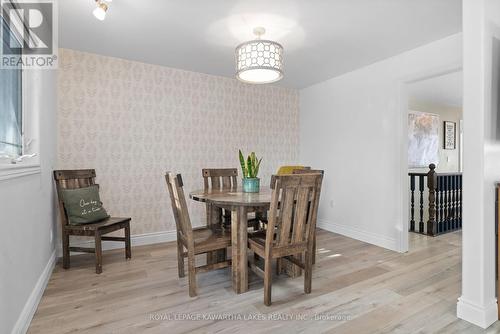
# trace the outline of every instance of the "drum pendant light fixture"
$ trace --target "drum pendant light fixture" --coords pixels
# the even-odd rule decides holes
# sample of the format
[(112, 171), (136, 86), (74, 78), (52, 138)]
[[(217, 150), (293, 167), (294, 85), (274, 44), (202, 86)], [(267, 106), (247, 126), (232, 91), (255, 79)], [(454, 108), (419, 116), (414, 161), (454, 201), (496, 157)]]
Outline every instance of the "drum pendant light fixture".
[(256, 39), (245, 42), (237, 46), (235, 51), (236, 61), (236, 75), (237, 79), (243, 82), (255, 84), (263, 84), (277, 82), (283, 78), (283, 46), (274, 41), (261, 39), (261, 36), (265, 34), (265, 28), (261, 27), (256, 27), (252, 32), (256, 35)]
[(95, 0), (96, 6), (96, 7), (93, 11), (93, 16), (94, 14), (95, 18), (101, 21), (102, 21), (105, 19), (107, 11), (109, 7), (109, 3), (113, 1), (111, 0), (105, 0), (107, 1), (101, 0)]

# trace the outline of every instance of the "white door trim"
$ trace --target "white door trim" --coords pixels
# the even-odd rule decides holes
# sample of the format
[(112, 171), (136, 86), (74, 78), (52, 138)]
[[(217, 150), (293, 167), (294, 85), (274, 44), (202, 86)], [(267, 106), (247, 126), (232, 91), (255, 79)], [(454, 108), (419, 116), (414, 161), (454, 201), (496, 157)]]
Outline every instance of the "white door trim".
[(397, 93), (399, 97), (399, 112), (398, 114), (400, 125), (395, 138), (400, 142), (400, 150), (399, 154), (400, 158), (400, 182), (399, 193), (400, 203), (399, 207), (401, 211), (398, 214), (401, 220), (396, 228), (398, 232), (397, 237), (397, 246), (399, 252), (407, 252), (409, 247), (408, 237), (409, 239), (409, 217), (408, 174), (408, 144), (407, 140), (408, 136), (408, 127), (407, 123), (408, 107), (408, 96), (407, 85), (419, 81), (452, 73), (462, 71), (462, 63), (455, 63), (435, 68), (431, 70), (413, 74), (400, 78), (397, 85)]

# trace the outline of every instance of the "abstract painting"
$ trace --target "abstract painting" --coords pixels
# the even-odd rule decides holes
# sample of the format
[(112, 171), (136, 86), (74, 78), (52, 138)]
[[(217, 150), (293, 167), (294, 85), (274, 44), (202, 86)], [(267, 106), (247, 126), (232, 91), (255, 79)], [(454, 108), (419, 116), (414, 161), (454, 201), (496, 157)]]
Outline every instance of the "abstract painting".
[(408, 115), (408, 165), (410, 168), (415, 167), (428, 167), (430, 163), (439, 164), (439, 129), (440, 123), (438, 115), (426, 113), (410, 111)]

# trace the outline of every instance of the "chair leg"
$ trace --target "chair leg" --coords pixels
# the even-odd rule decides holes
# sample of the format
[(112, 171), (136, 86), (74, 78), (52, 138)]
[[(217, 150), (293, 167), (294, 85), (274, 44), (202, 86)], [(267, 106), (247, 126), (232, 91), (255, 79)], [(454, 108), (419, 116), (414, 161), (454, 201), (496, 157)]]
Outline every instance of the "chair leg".
[(130, 223), (128, 223), (125, 228), (125, 251), (126, 259), (130, 259), (131, 257), (131, 244), (130, 227)]
[(255, 261), (259, 261), (260, 260), (260, 256), (256, 253), (254, 252), (253, 256), (253, 260)]
[(263, 212), (257, 212), (256, 215), (256, 223), (254, 227), (254, 230), (261, 230), (260, 223), (262, 220), (267, 220), (267, 212), (265, 211)]
[[(289, 261), (288, 265), (291, 275), (292, 278), (298, 277), (302, 275), (302, 269), (298, 266), (290, 262)], [(293, 257), (299, 261), (302, 262), (304, 258), (304, 256), (302, 252), (301, 254), (297, 254), (292, 256)]]
[(265, 259), (264, 272), (264, 303), (267, 307), (271, 305), (271, 293), (272, 277), (272, 273), (271, 258), (267, 258), (269, 259)]
[(283, 270), (283, 263), (281, 258), (278, 258), (276, 262), (276, 273), (277, 275), (281, 275), (281, 274)]
[(252, 226), (253, 230), (256, 231), (260, 230), (260, 222), (261, 214), (259, 212), (255, 212), (255, 217)]
[(305, 260), (304, 265), (305, 263), (304, 278), (304, 292), (307, 294), (311, 293), (312, 279), (312, 259), (313, 255), (311, 251), (306, 251)]
[(101, 235), (99, 231), (97, 230), (95, 233), (95, 248), (96, 268), (96, 273), (98, 274), (102, 273), (102, 252)]
[(62, 236), (63, 258), (63, 268), (65, 269), (69, 269), (70, 267), (70, 260), (69, 241), (69, 234), (65, 231), (63, 229)]
[(223, 215), (222, 224), (230, 224), (231, 222), (231, 211), (229, 210), (223, 210)]
[(317, 250), (316, 241), (316, 232), (313, 237), (313, 249), (312, 260), (312, 264), (315, 264), (316, 262), (316, 254)]
[(184, 254), (184, 248), (182, 242), (180, 241), (180, 237), (178, 233), (177, 238), (177, 249), (178, 269), (178, 274), (179, 278), (185, 277), (184, 264), (184, 257), (183, 252)]
[[(214, 208), (210, 203), (206, 203), (206, 224), (207, 228), (212, 228), (213, 214)], [(207, 265), (212, 264), (213, 264), (214, 261), (212, 252), (207, 252), (206, 255), (206, 261)]]
[[(218, 208), (214, 207), (214, 211), (212, 211), (216, 214), (212, 217), (212, 221), (211, 221), (213, 229), (214, 228), (219, 228), (223, 227), (226, 221), (226, 219), (230, 224), (230, 219), (231, 213), (230, 211), (226, 212), (226, 211), (221, 208)], [(212, 264), (225, 261), (227, 258), (227, 253), (225, 249), (222, 249), (217, 251), (213, 251), (211, 257)], [(229, 219), (228, 221), (227, 214), (229, 212)]]
[(193, 297), (197, 296), (197, 290), (195, 266), (195, 259), (194, 252), (190, 252), (188, 255), (188, 271), (189, 291), (189, 297)]
[[(207, 227), (212, 228), (217, 228), (222, 226), (224, 220), (223, 215), (223, 209), (219, 208), (207, 203), (206, 209), (207, 215)], [(226, 254), (224, 252), (216, 251), (206, 252), (206, 264), (213, 264), (218, 262), (223, 261), (227, 258)]]

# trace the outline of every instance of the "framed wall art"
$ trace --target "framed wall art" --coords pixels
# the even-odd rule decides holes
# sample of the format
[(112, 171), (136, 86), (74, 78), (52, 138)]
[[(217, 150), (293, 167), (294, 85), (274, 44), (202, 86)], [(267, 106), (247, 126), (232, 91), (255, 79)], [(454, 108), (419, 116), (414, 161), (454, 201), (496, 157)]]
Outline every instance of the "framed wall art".
[(443, 133), (444, 137), (444, 146), (443, 148), (447, 150), (452, 150), (456, 149), (456, 122), (444, 121), (444, 129)]

